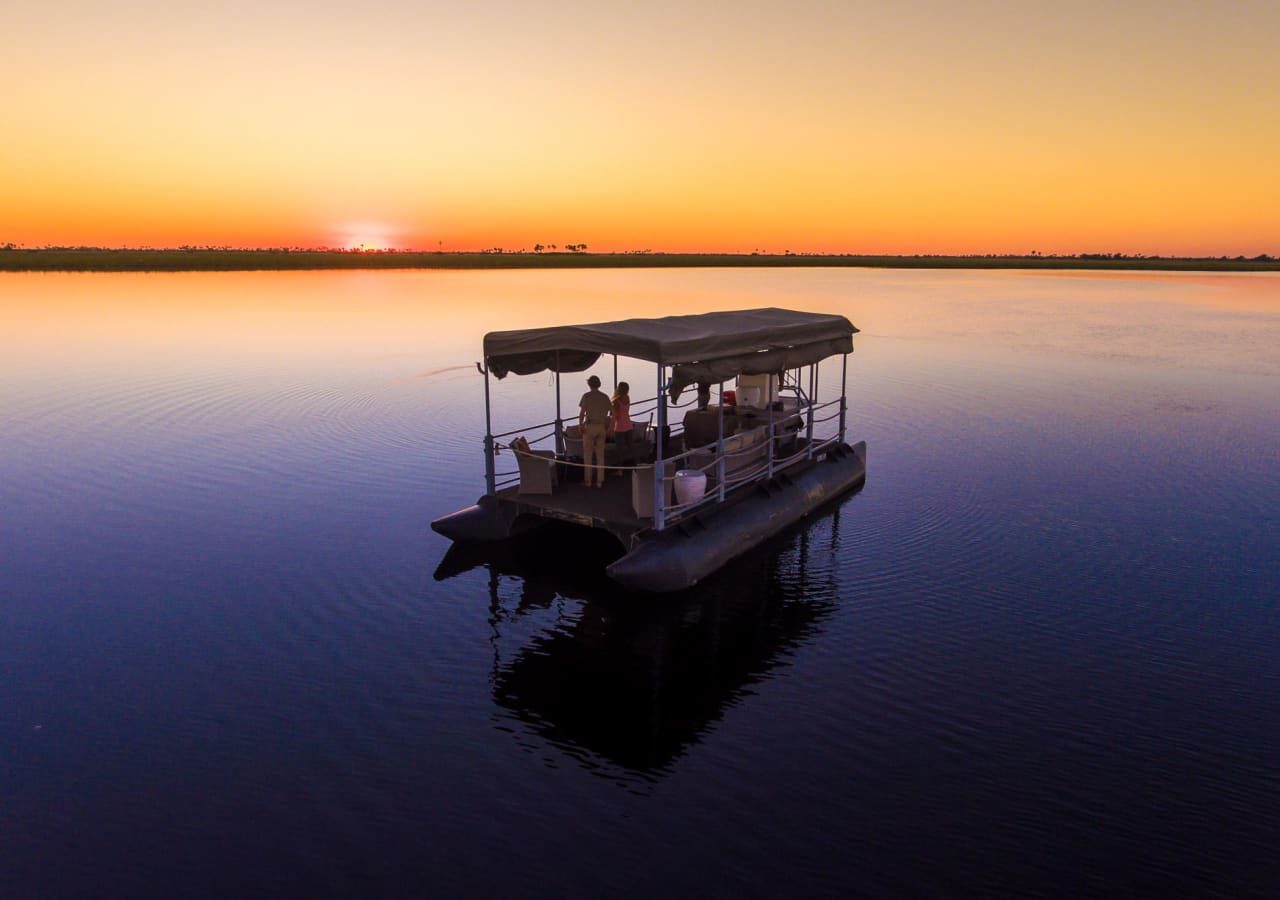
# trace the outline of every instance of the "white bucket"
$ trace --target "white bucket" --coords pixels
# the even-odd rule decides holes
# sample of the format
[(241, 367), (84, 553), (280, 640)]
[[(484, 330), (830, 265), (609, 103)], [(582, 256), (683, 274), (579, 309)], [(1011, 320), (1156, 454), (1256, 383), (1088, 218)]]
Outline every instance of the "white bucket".
[(702, 498), (705, 494), (707, 478), (705, 473), (699, 470), (688, 469), (677, 470), (674, 476), (674, 487), (677, 504), (682, 505), (688, 504)]
[(760, 407), (763, 390), (758, 386), (744, 386), (740, 385), (737, 390), (737, 396), (738, 404), (751, 407)]

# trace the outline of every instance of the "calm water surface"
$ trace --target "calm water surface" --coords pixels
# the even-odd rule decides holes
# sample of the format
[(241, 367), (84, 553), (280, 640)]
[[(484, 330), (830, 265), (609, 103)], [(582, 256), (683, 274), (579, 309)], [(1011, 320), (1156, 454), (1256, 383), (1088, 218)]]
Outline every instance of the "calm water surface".
[[(1007, 893), (1277, 896), (1280, 886), (1280, 278), (1274, 276), (810, 270), (0, 275), (0, 895), (9, 898), (128, 896), (842, 895)], [(622, 597), (592, 567), (557, 575), (553, 561), (566, 549), (595, 560), (603, 550), (561, 531), (484, 556), (452, 552), (428, 522), (474, 500), (482, 487), (480, 337), (490, 329), (766, 305), (844, 313), (863, 330), (850, 361), (851, 435), (870, 446), (866, 487), (684, 596)], [(544, 376), (503, 381), (494, 394), (499, 429), (553, 417), (554, 395)], [(623, 365), (623, 378), (648, 387), (650, 368)]]

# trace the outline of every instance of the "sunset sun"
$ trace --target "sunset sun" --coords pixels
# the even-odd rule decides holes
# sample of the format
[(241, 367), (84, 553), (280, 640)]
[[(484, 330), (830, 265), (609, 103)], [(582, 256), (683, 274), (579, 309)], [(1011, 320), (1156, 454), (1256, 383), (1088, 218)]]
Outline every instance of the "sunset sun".
[(357, 223), (342, 228), (340, 232), (339, 245), (344, 249), (352, 251), (383, 251), (395, 248), (395, 230), (389, 226), (373, 223)]

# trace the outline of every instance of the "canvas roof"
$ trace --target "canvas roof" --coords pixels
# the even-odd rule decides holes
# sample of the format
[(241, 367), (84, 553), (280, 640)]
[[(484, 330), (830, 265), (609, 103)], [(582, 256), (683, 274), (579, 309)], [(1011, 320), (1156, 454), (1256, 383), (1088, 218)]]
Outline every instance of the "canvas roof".
[(603, 352), (673, 366), (672, 396), (676, 396), (683, 387), (696, 381), (713, 383), (743, 374), (762, 374), (807, 365), (829, 356), (852, 351), (852, 335), (858, 331), (844, 316), (770, 308), (765, 308), (562, 326), (487, 333), (483, 341), (486, 366), (498, 379), (512, 373), (524, 375), (545, 371), (578, 372), (592, 367)]

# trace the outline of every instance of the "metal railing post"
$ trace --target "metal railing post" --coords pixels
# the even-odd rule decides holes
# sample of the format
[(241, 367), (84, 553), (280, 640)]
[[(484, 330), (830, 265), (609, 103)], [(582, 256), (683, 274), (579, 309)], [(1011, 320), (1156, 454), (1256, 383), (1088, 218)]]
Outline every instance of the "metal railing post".
[(768, 436), (767, 459), (767, 478), (772, 479), (774, 472), (774, 451), (776, 436), (774, 414), (771, 403), (768, 410)]
[(724, 419), (725, 400), (724, 396), (723, 379), (719, 384), (718, 423), (717, 454), (717, 485), (718, 501), (723, 502), (725, 498), (725, 478)]
[(846, 443), (847, 408), (847, 361), (848, 353), (842, 354), (842, 370), (840, 404), (839, 431), (839, 439), (841, 443)]
[(484, 377), (485, 417), (485, 436), (484, 441), (486, 494), (493, 496), (496, 492), (495, 453), (494, 439), (492, 434), (490, 389), (488, 367), (482, 367), (478, 361), (476, 365)]
[(565, 452), (564, 432), (561, 407), (561, 389), (559, 352), (557, 351), (555, 357), (556, 370), (555, 375), (556, 408), (555, 427), (555, 444), (557, 454), (563, 456)]
[(653, 490), (654, 496), (653, 517), (655, 530), (660, 531), (664, 529), (665, 512), (664, 507), (665, 493), (664, 488), (663, 435), (667, 420), (667, 407), (664, 383), (665, 373), (665, 365), (659, 364), (657, 368), (657, 428), (655, 432), (655, 457), (653, 471)]
[(807, 458), (812, 459), (814, 454), (813, 444), (814, 436), (814, 407), (816, 400), (814, 392), (816, 377), (815, 372), (816, 364), (810, 364), (809, 390), (807, 401), (807, 420), (806, 435), (807, 443), (806, 452)]

